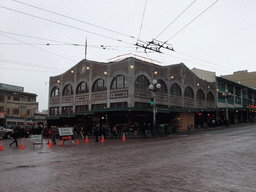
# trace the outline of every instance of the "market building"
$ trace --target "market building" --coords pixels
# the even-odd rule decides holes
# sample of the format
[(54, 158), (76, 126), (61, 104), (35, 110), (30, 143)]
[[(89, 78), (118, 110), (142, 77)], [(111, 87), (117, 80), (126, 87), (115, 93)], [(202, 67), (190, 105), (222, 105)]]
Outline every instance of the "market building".
[(36, 100), (37, 95), (33, 93), (24, 92), (24, 87), (17, 86), (0, 83), (0, 125), (10, 127), (8, 126), (16, 125), (21, 126), (26, 125), (29, 123), (33, 123), (33, 121), (36, 111), (38, 111), (38, 103)]
[[(180, 126), (180, 130), (187, 130), (188, 125), (192, 128), (196, 128), (200, 122), (197, 117), (198, 112), (202, 112), (206, 111), (211, 112), (215, 110), (217, 105), (216, 92), (216, 83), (211, 82), (201, 79), (196, 75), (183, 63), (163, 66), (147, 61), (131, 57), (121, 60), (112, 62), (97, 62), (84, 59), (62, 74), (56, 76), (50, 77), (49, 84), (49, 117), (46, 118), (48, 126), (73, 126), (82, 127), (90, 132), (92, 127), (98, 124), (101, 126), (106, 125), (111, 128), (117, 124), (122, 131), (130, 131), (129, 127), (136, 123), (141, 127), (146, 127), (147, 133), (160, 130), (154, 130), (154, 116), (157, 124), (172, 124), (178, 119)], [(155, 89), (149, 89), (151, 83), (157, 83), (153, 85)]]

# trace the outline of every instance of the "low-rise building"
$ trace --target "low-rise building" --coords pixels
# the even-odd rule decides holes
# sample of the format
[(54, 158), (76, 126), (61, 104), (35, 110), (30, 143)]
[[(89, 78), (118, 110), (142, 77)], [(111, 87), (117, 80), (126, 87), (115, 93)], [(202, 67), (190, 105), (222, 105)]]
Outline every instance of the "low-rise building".
[(0, 125), (8, 126), (15, 125), (25, 125), (29, 122), (33, 122), (34, 117), (35, 113), (38, 109), (38, 103), (36, 100), (37, 95), (33, 93), (24, 92), (24, 87), (17, 86), (0, 83), (0, 112), (5, 115), (3, 115), (0, 119)]

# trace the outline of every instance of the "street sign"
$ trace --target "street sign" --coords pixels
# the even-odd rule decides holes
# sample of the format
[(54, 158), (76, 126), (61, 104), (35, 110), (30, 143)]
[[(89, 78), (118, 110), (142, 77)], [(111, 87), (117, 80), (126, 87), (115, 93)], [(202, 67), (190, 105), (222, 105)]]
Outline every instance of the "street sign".
[(62, 128), (58, 128), (59, 134), (61, 140), (71, 140), (73, 137), (73, 127), (64, 127)]
[(61, 127), (63, 128), (58, 128), (59, 134), (59, 136), (70, 136), (68, 135), (72, 136), (73, 134), (73, 128), (71, 127)]

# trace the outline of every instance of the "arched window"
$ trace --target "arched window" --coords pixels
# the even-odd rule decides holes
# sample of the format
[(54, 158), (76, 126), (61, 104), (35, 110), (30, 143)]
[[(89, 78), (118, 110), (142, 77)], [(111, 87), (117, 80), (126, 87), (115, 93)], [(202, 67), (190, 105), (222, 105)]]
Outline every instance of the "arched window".
[(157, 90), (159, 91), (157, 92), (163, 93), (167, 93), (167, 87), (164, 81), (160, 79), (156, 82), (160, 84), (161, 84), (161, 88)]
[(184, 96), (186, 97), (193, 98), (194, 98), (194, 94), (193, 89), (189, 86), (185, 88)]
[(197, 91), (197, 99), (200, 100), (205, 100), (205, 96), (203, 91), (200, 89)]
[(51, 97), (59, 97), (59, 88), (55, 86), (52, 90), (51, 93)]
[(73, 95), (73, 89), (71, 85), (69, 84), (65, 86), (63, 90), (63, 96)]
[(180, 86), (176, 83), (175, 83), (173, 84), (172, 84), (170, 92), (172, 96), (173, 95), (181, 96), (181, 90)]
[(118, 89), (127, 87), (127, 82), (125, 76), (121, 75), (118, 75), (112, 80), (111, 85), (111, 89)]
[(92, 88), (92, 92), (101, 91), (107, 90), (106, 89), (105, 81), (102, 79), (97, 79), (94, 83)]
[(141, 75), (137, 77), (135, 83), (135, 87), (136, 89), (147, 90), (149, 87), (149, 83), (150, 85), (148, 78), (143, 75)]
[(212, 92), (208, 92), (207, 97), (207, 101), (215, 102), (214, 101), (214, 96)]
[(88, 93), (89, 92), (87, 84), (88, 83), (82, 82), (80, 83), (79, 83), (76, 90), (76, 94)]

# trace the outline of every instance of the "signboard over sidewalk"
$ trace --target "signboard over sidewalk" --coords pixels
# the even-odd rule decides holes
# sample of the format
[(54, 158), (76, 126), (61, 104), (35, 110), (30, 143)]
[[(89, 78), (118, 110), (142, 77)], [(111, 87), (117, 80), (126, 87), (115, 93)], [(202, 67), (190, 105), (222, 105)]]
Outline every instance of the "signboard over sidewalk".
[(58, 128), (59, 134), (59, 136), (73, 136), (73, 128), (71, 127), (61, 127), (63, 128)]

